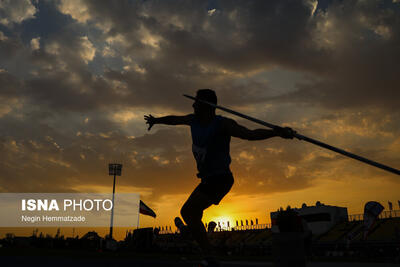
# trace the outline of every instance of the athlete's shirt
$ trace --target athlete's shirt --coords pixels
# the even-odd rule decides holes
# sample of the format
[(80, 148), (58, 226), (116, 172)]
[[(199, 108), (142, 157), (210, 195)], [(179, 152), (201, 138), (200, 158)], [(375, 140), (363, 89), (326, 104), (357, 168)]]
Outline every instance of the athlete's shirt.
[(203, 126), (194, 116), (190, 124), (192, 139), (192, 151), (197, 164), (198, 174), (196, 175), (200, 178), (205, 178), (221, 174), (231, 173), (229, 166), (231, 162), (230, 153), (230, 135), (223, 131), (221, 122), (227, 118), (217, 115), (210, 124)]

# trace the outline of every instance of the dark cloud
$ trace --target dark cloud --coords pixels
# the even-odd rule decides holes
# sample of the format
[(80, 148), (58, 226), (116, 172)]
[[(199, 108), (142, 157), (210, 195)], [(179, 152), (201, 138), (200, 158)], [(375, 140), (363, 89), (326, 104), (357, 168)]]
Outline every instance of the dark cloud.
[[(116, 104), (127, 106), (168, 106), (178, 110), (185, 110), (179, 97), (183, 93), (192, 92), (197, 88), (215, 88), (228, 103), (242, 103), (242, 105), (270, 100), (264, 94), (272, 89), (265, 83), (248, 82), (244, 84), (239, 82), (242, 78), (276, 66), (307, 73), (315, 78), (315, 82), (300, 83), (297, 91), (277, 98), (280, 101), (316, 103), (332, 108), (354, 106), (371, 105), (396, 107), (398, 97), (390, 97), (397, 94), (396, 69), (398, 54), (398, 25), (396, 4), (375, 6), (371, 3), (353, 2), (338, 2), (312, 15), (312, 7), (305, 1), (223, 1), (218, 4), (218, 10), (211, 14), (207, 12), (208, 5), (204, 2), (131, 2), (111, 3), (107, 1), (85, 1), (89, 19), (85, 25), (72, 20), (66, 20), (64, 14), (52, 18), (63, 23), (60, 31), (45, 36), (41, 43), (44, 47), (30, 59), (41, 70), (38, 76), (28, 80), (28, 85), (32, 86), (31, 97), (40, 103), (51, 104), (53, 109), (74, 110), (86, 110)], [(104, 68), (104, 78), (96, 78), (86, 63), (84, 54), (87, 44), (82, 39), (95, 26), (106, 29), (102, 34), (88, 39), (96, 50), (96, 57), (100, 59), (102, 50), (108, 42), (120, 42), (116, 57), (124, 57), (130, 60), (124, 63), (129, 67), (137, 66), (143, 69), (143, 74), (134, 69), (126, 70)], [(120, 95), (112, 89), (111, 81), (125, 82), (127, 89), (126, 94)], [(49, 54), (47, 46), (57, 46), (57, 54)], [(59, 83), (58, 90), (54, 90), (54, 83)]]
[[(266, 101), (264, 97), (254, 97), (253, 90), (269, 91), (268, 85), (258, 86), (254, 84), (238, 85), (233, 82), (241, 75), (277, 66), (311, 74), (318, 81), (299, 85), (298, 91), (280, 98), (290, 102), (302, 101), (321, 104), (331, 108), (369, 105), (373, 104), (381, 107), (398, 106), (396, 94), (396, 64), (398, 56), (398, 25), (396, 4), (376, 6), (372, 3), (354, 2), (338, 2), (311, 16), (312, 8), (303, 1), (270, 1), (264, 2), (254, 1), (220, 2), (218, 11), (210, 16), (205, 3), (200, 2), (180, 3), (148, 2), (142, 5), (126, 3), (119, 5), (96, 1), (96, 3), (88, 2), (88, 9), (94, 21), (101, 18), (112, 25), (106, 35), (114, 37), (120, 34), (125, 38), (127, 54), (138, 60), (140, 64), (146, 71), (145, 76), (132, 71), (110, 76), (126, 82), (131, 93), (127, 98), (126, 105), (172, 105), (177, 109), (181, 109), (181, 101), (174, 97), (191, 89), (206, 87), (216, 88), (230, 102), (252, 103), (256, 101)], [(159, 38), (156, 49), (146, 44), (139, 37), (144, 28), (151, 36)], [(154, 57), (149, 58), (138, 54), (154, 53)], [(224, 91), (236, 92), (224, 95)]]
[(330, 108), (341, 108), (352, 107), (357, 108), (368, 106), (373, 106), (381, 108), (389, 108), (398, 111), (400, 97), (398, 88), (399, 84), (396, 71), (399, 67), (400, 54), (398, 49), (400, 28), (399, 13), (399, 7), (397, 3), (387, 4), (382, 3), (377, 5), (373, 2), (350, 1), (338, 3), (332, 6), (324, 13), (320, 13), (316, 18), (320, 24), (330, 24), (325, 33), (321, 25), (315, 34), (327, 39), (326, 49), (330, 54), (330, 63), (325, 63), (329, 70), (315, 82), (304, 83), (299, 85), (297, 91), (277, 98), (285, 101), (294, 102), (298, 101), (321, 104)]
[[(243, 74), (269, 68), (279, 64), (285, 67), (307, 69), (312, 65), (319, 64), (319, 51), (314, 50), (310, 43), (310, 8), (299, 1), (239, 2), (221, 2), (221, 10), (211, 17), (207, 14), (206, 3), (196, 1), (184, 4), (178, 1), (173, 3), (149, 2), (139, 7), (132, 5), (123, 7), (133, 12), (120, 12), (115, 17), (114, 6), (103, 7), (109, 3), (93, 4), (89, 1), (90, 11), (95, 21), (97, 17), (108, 18), (113, 24), (109, 32), (112, 36), (120, 34), (126, 38), (127, 52), (135, 59), (140, 52), (150, 49), (138, 37), (144, 29), (155, 38), (160, 38), (156, 48), (146, 52), (155, 54), (154, 58), (142, 58), (141, 65), (146, 71), (144, 77), (129, 71), (120, 78), (128, 82), (134, 104), (164, 105), (168, 103), (179, 110), (181, 101), (175, 97), (183, 92), (197, 88), (213, 87), (222, 92), (226, 91), (235, 92), (234, 94), (224, 94), (228, 100), (245, 103), (262, 100), (264, 98), (256, 97), (248, 92), (249, 87), (257, 89), (262, 87), (252, 84), (238, 86), (233, 83)], [(262, 90), (269, 90), (265, 84)]]
[(22, 48), (22, 43), (17, 39), (13, 37), (9, 37), (4, 34), (4, 33), (0, 31), (0, 58), (3, 60), (8, 60), (12, 58), (17, 54), (18, 50)]
[[(39, 122), (39, 118), (32, 116), (28, 119), (34, 120), (27, 133), (26, 128), (27, 122), (22, 119), (18, 120), (7, 115), (1, 118), (1, 131), (3, 136), (0, 141), (1, 152), (4, 156), (0, 168), (4, 172), (0, 173), (0, 184), (3, 191), (14, 192), (64, 192), (73, 191), (81, 185), (94, 185), (107, 187), (109, 183), (107, 172), (107, 164), (116, 160), (124, 164), (124, 175), (120, 184), (133, 187), (151, 188), (157, 197), (170, 193), (178, 193), (184, 188), (191, 188), (196, 181), (194, 169), (194, 163), (190, 151), (190, 138), (187, 131), (160, 130), (152, 134), (132, 139), (119, 130), (115, 130), (113, 123), (109, 121), (90, 120), (86, 124), (79, 127), (77, 133), (68, 135), (63, 131)], [(177, 182), (180, 186), (176, 187)]]
[(23, 86), (21, 81), (18, 78), (4, 70), (0, 70), (0, 83), (2, 86), (0, 93), (0, 96), (8, 98), (13, 98), (18, 96), (21, 91), (22, 86)]

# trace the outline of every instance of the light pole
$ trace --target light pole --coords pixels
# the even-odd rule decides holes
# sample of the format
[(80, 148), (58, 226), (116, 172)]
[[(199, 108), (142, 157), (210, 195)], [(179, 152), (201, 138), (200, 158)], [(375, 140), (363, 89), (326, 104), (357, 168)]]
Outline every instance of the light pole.
[(109, 175), (113, 175), (114, 176), (113, 185), (112, 205), (111, 216), (110, 227), (109, 238), (112, 239), (113, 229), (113, 222), (114, 208), (114, 204), (115, 186), (116, 176), (121, 176), (122, 166), (122, 164), (112, 163), (110, 164), (109, 165)]

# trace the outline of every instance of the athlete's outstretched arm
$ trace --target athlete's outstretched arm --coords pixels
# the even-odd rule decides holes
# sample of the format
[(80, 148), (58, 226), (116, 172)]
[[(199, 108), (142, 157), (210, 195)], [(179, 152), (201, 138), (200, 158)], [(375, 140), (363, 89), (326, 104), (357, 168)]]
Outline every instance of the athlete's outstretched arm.
[(282, 128), (280, 127), (273, 130), (265, 129), (259, 129), (251, 130), (239, 124), (235, 121), (231, 119), (227, 119), (225, 122), (225, 126), (229, 134), (232, 136), (248, 140), (262, 140), (277, 136), (279, 136), (283, 138), (292, 139), (295, 132), (289, 127)]
[(146, 122), (149, 126), (148, 130), (150, 130), (154, 124), (158, 124), (175, 125), (189, 125), (193, 117), (193, 114), (189, 114), (184, 116), (175, 116), (173, 115), (156, 118), (149, 114), (150, 115), (145, 115), (144, 118)]

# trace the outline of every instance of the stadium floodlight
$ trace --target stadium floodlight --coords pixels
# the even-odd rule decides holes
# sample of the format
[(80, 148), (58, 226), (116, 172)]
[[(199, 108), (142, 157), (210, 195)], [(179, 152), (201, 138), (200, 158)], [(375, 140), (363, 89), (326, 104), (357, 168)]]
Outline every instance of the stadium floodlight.
[(109, 166), (109, 173), (110, 177), (112, 175), (114, 176), (113, 185), (112, 205), (111, 216), (110, 227), (109, 238), (112, 239), (113, 231), (113, 224), (114, 206), (114, 202), (115, 188), (116, 176), (121, 176), (122, 170), (122, 164), (114, 163), (110, 163)]

